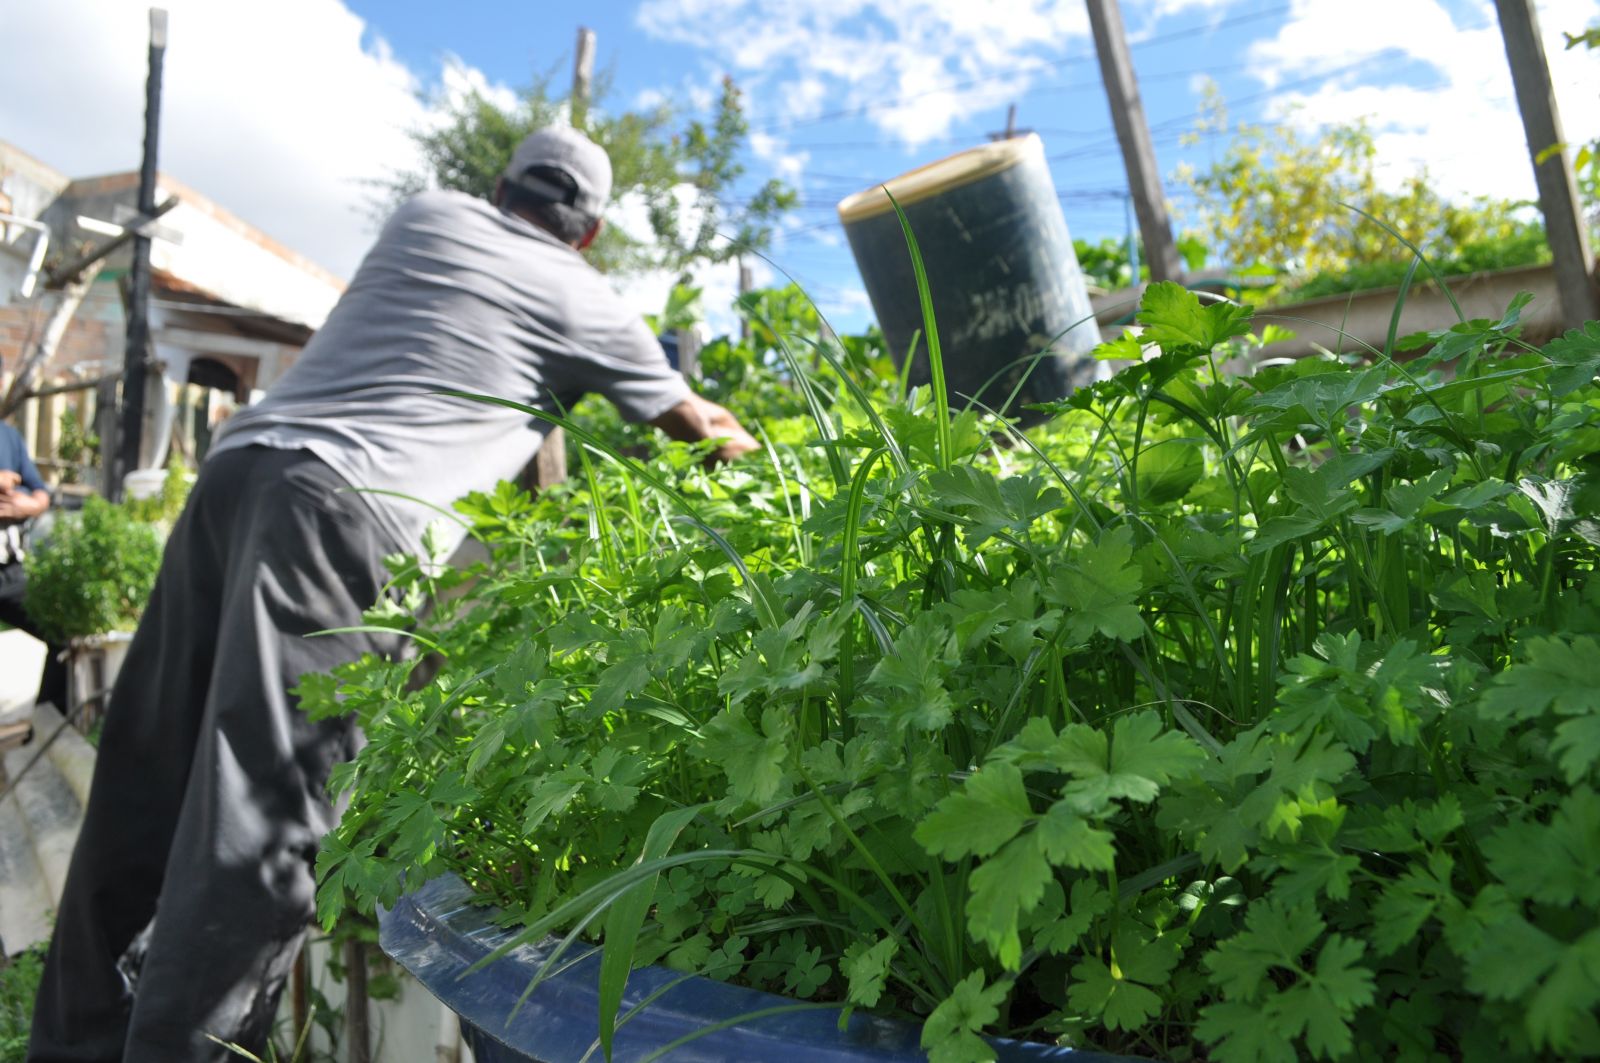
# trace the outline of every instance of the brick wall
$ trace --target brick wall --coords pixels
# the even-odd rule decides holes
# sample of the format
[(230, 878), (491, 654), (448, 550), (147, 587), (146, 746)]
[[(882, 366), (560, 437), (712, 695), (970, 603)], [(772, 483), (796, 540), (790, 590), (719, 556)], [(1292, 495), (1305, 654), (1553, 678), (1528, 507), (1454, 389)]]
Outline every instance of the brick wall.
[[(120, 361), (123, 341), (120, 323), (79, 312), (69, 324), (55, 355), (45, 371), (45, 378), (52, 378), (75, 364), (91, 361), (116, 363)], [(14, 373), (23, 354), (23, 346), (31, 338), (36, 343), (44, 326), (48, 310), (36, 303), (33, 307), (22, 305), (0, 306), (0, 370)]]

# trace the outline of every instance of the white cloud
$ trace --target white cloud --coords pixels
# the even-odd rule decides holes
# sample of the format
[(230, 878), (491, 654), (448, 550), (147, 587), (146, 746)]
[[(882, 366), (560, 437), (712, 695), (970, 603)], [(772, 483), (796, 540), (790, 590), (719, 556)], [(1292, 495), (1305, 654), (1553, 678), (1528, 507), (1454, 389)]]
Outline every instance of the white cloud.
[(462, 103), (475, 96), (486, 100), (501, 110), (514, 110), (520, 102), (519, 94), (510, 87), (500, 83), (491, 83), (482, 71), (468, 64), (458, 56), (447, 54), (444, 59), (437, 89), (430, 95), (431, 117), (444, 117), (447, 108)]
[(755, 156), (768, 164), (774, 176), (792, 184), (800, 184), (805, 167), (812, 157), (808, 151), (788, 152), (786, 143), (778, 137), (760, 131), (749, 134), (749, 145)]
[[(1492, 4), (1476, 3), (1474, 11), (1455, 19), (1440, 0), (1348, 0), (1336, 5), (1319, 0), (1296, 0), (1291, 16), (1277, 35), (1251, 46), (1248, 66), (1269, 86), (1358, 62), (1373, 61), (1374, 70), (1355, 69), (1306, 92), (1286, 92), (1273, 101), (1272, 113), (1302, 127), (1369, 119), (1375, 134), (1379, 160), (1390, 173), (1409, 174), (1424, 165), (1445, 194), (1533, 198), (1533, 180), (1501, 35)], [(1592, 24), (1600, 9), (1595, 0), (1548, 0), (1538, 15), (1567, 140), (1580, 141), (1600, 136), (1600, 57), (1586, 51), (1566, 51), (1561, 33)], [(1432, 69), (1438, 84), (1423, 87), (1375, 81), (1374, 74), (1397, 58)]]
[(838, 289), (828, 297), (819, 300), (819, 307), (826, 318), (837, 328), (847, 331), (859, 327), (872, 317), (872, 309), (870, 299), (863, 287), (857, 286)]
[(637, 111), (649, 111), (654, 110), (669, 102), (666, 94), (658, 88), (646, 88), (635, 95), (632, 108)]
[[(734, 334), (738, 331), (739, 321), (733, 309), (739, 290), (739, 267), (736, 260), (712, 265), (703, 263), (690, 270), (690, 284), (702, 289), (702, 305), (711, 336)], [(678, 275), (662, 271), (622, 278), (617, 283), (617, 291), (627, 303), (641, 314), (660, 313)], [(751, 269), (754, 287), (761, 288), (782, 282), (767, 263), (757, 258), (751, 258), (746, 260)]]
[[(170, 22), (164, 77), (159, 167), (293, 249), (347, 277), (372, 241), (368, 183), (418, 162), (407, 131), (429, 122), (428, 108), (418, 97), (420, 80), (338, 0), (280, 0), (275, 4), (167, 0)], [(119, 0), (51, 0), (47, 3), (8, 3), (4, 15), (5, 61), (0, 64), (0, 98), (11, 101), (2, 134), (20, 148), (73, 177), (128, 170), (140, 165), (147, 39), (146, 5)], [(437, 90), (445, 99), (474, 88), (495, 99), (507, 92), (458, 60), (448, 60), (437, 74)]]
[(1240, 0), (1153, 0), (1148, 9), (1148, 15), (1155, 19), (1164, 18), (1193, 10), (1216, 11), (1234, 6)]
[(716, 46), (744, 84), (778, 103), (773, 112), (756, 115), (755, 126), (818, 115), (824, 100), (843, 109), (870, 108), (864, 115), (888, 137), (913, 146), (948, 133), (956, 120), (1001, 106), (1025, 91), (1073, 41), (1087, 37), (1087, 16), (1078, 0), (818, 0), (797, 5), (790, 0), (645, 0), (635, 15), (638, 26), (659, 39), (706, 46), (706, 26), (717, 26)]

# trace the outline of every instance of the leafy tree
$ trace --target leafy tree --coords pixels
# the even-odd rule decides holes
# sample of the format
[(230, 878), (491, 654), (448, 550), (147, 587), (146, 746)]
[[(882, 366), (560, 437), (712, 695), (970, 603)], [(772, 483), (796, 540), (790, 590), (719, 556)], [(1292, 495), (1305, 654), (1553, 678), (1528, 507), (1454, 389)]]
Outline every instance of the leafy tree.
[[(747, 198), (734, 193), (746, 169), (739, 161), (748, 129), (738, 87), (727, 77), (710, 120), (691, 119), (679, 130), (669, 106), (611, 113), (603, 107), (607, 79), (601, 78), (592, 102), (578, 114), (582, 130), (609, 153), (614, 173), (612, 201), (641, 204), (651, 230), (648, 237), (628, 233), (615, 223), (604, 227), (588, 259), (605, 272), (633, 272), (660, 269), (681, 273), (694, 263), (725, 262), (745, 250), (766, 248), (776, 220), (797, 201), (793, 190), (778, 180), (769, 180)], [(571, 96), (554, 94), (544, 79), (523, 92), (514, 107), (505, 109), (476, 91), (448, 105), (446, 121), (412, 134), (424, 161), (419, 169), (400, 171), (379, 183), (378, 210), (383, 214), (408, 197), (427, 188), (450, 189), (488, 198), (516, 144), (530, 132), (548, 125), (565, 123), (573, 112)]]
[[(1365, 121), (1328, 126), (1308, 135), (1287, 124), (1240, 124), (1219, 158), (1204, 170), (1182, 167), (1177, 176), (1195, 195), (1192, 224), (1211, 239), (1215, 256), (1242, 269), (1261, 268), (1293, 282), (1397, 259), (1394, 237), (1359, 211), (1382, 221), (1427, 253), (1465, 260), (1464, 269), (1530, 264), (1548, 257), (1540, 222), (1527, 216), (1529, 204), (1479, 197), (1463, 203), (1450, 201), (1437, 192), (1425, 168), (1408, 175), (1396, 185), (1379, 180), (1377, 146), (1370, 126)], [(1226, 113), (1213, 85), (1198, 132), (1221, 132), (1227, 128)]]
[[(1595, 215), (1600, 209), (1600, 138), (1596, 138), (1585, 143), (1578, 145), (1574, 162), (1580, 194), (1588, 206), (1591, 223), (1595, 220)], [(1600, 25), (1583, 30), (1578, 34), (1565, 33), (1567, 51), (1582, 46), (1590, 50), (1600, 49)], [(1554, 146), (1551, 150), (1559, 150), (1562, 146)]]

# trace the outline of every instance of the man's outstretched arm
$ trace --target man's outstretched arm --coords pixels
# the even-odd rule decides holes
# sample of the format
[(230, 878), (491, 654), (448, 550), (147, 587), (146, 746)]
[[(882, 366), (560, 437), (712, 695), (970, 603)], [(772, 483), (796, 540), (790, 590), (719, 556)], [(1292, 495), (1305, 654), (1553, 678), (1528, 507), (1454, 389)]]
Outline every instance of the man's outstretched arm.
[(676, 441), (693, 442), (715, 439), (723, 440), (711, 454), (713, 461), (727, 462), (753, 450), (759, 449), (759, 444), (746, 430), (728, 409), (692, 393), (688, 397), (649, 422)]

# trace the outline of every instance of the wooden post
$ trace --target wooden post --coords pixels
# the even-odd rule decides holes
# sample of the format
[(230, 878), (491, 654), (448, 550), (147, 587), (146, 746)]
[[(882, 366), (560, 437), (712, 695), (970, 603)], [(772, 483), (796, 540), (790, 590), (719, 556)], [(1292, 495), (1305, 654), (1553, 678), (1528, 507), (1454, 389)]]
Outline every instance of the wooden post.
[(291, 993), (292, 1037), (298, 1041), (310, 1018), (308, 1000), (309, 974), (307, 956), (310, 944), (304, 944), (298, 952), (291, 971), (290, 980)]
[(586, 122), (588, 108), (591, 101), (591, 90), (596, 39), (594, 31), (584, 27), (578, 27), (571, 104), (571, 123), (575, 129), (583, 129)]
[[(60, 392), (37, 399), (39, 419), (34, 448), (31, 452), (36, 462), (41, 459), (55, 463), (58, 459), (58, 450), (60, 419), (64, 401)], [(59, 470), (54, 475), (59, 479)]]
[(693, 379), (699, 376), (699, 353), (701, 346), (699, 335), (694, 328), (676, 329), (680, 373), (687, 379)]
[[(149, 236), (139, 235), (134, 238), (130, 280), (129, 315), (124, 362), (123, 405), (114, 472), (107, 485), (109, 498), (120, 501), (124, 476), (139, 466), (145, 414), (145, 395), (151, 344), (148, 318), (151, 277)], [(140, 175), (137, 210), (148, 216), (155, 208), (162, 74), (167, 37), (167, 11), (152, 7), (149, 13), (150, 31), (143, 154)]]
[[(739, 294), (742, 296), (752, 290), (754, 286), (752, 270), (741, 255), (738, 260)], [(741, 340), (748, 343), (751, 338), (752, 334), (751, 323), (747, 315), (741, 318)]]
[(344, 952), (346, 987), (345, 1009), (347, 1048), (347, 1063), (372, 1063), (369, 1022), (366, 956), (364, 944), (353, 937), (344, 942)]
[(30, 455), (38, 453), (38, 443), (40, 404), (36, 399), (21, 403), (17, 427), (23, 439), (25, 448)]
[(1575, 327), (1600, 317), (1600, 295), (1595, 287), (1595, 265), (1577, 195), (1574, 177), (1564, 145), (1565, 140), (1540, 33), (1534, 0), (1496, 0), (1497, 12), (1531, 158), (1556, 277), (1561, 316), (1566, 327)]
[(1089, 17), (1113, 121), (1123, 155), (1152, 280), (1181, 280), (1182, 269), (1172, 232), (1150, 136), (1125, 35), (1118, 0), (1087, 0)]

